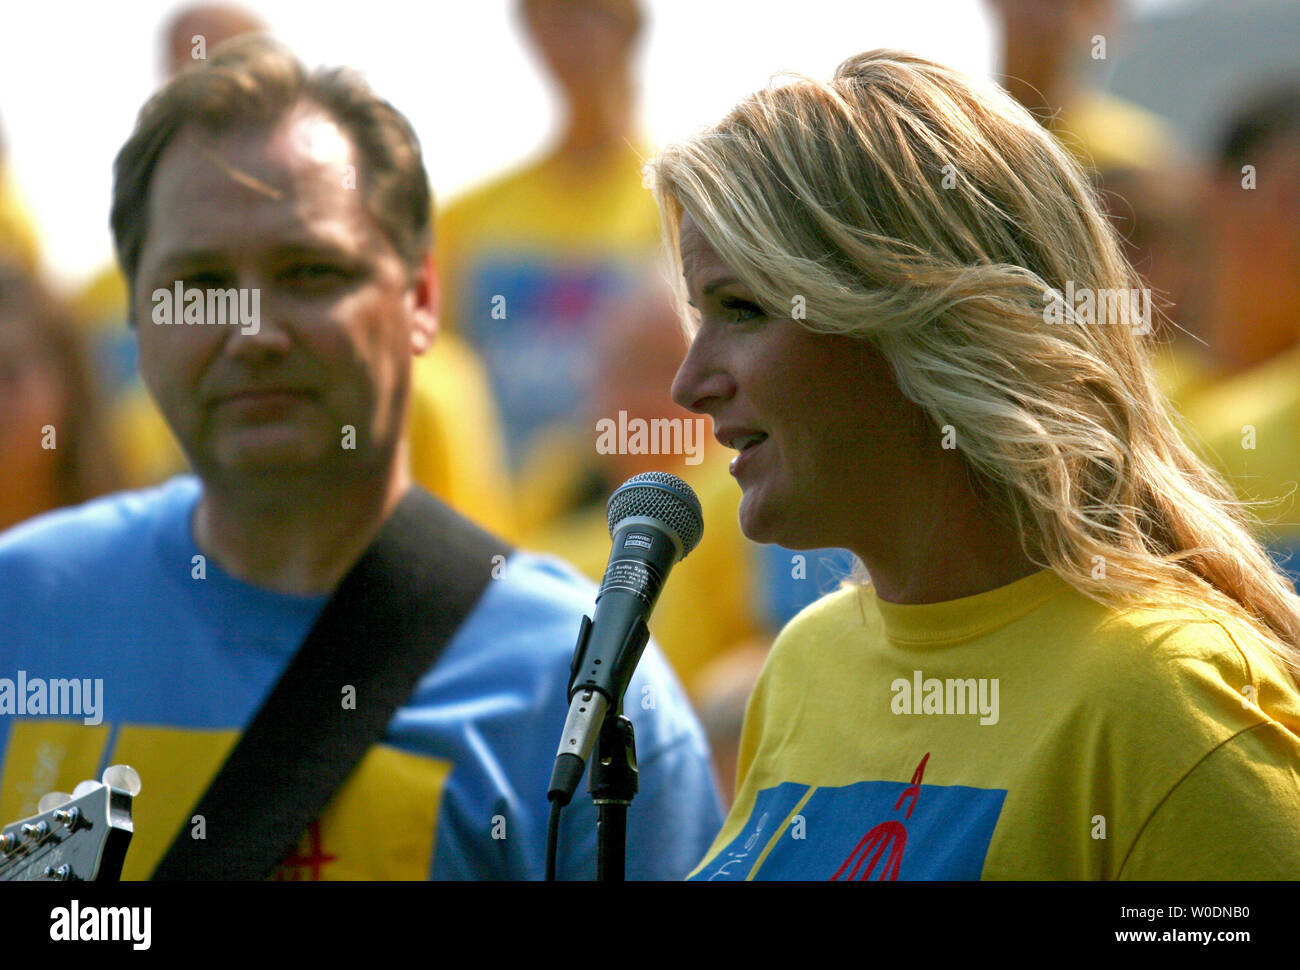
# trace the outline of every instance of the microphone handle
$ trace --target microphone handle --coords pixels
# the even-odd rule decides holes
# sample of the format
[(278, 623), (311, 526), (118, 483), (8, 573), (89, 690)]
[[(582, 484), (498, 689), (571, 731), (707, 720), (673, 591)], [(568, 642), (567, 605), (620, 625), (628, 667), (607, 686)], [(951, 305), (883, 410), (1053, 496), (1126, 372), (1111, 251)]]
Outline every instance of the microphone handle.
[(646, 619), (654, 608), (668, 572), (681, 554), (677, 542), (653, 519), (630, 517), (620, 522), (615, 532), (611, 556), (596, 601), (594, 619), (581, 630), (572, 668), (569, 689), (570, 700), (579, 691), (593, 689), (605, 695), (611, 709), (618, 708), (649, 637)]

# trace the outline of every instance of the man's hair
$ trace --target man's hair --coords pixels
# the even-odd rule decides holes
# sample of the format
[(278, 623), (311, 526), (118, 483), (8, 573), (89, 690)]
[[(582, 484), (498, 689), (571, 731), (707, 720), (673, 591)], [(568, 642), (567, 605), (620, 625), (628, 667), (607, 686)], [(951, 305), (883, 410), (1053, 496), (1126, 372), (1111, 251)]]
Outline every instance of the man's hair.
[(1034, 118), (1002, 91), (978, 86), (955, 71), (907, 53), (875, 50), (844, 61), (829, 84), (799, 77), (749, 96), (716, 126), (660, 154), (649, 166), (669, 245), (680, 266), (677, 235), (684, 212), (770, 315), (787, 318), (795, 295), (804, 301), (807, 329), (868, 339), (888, 361), (902, 394), (923, 409), (937, 427), (952, 425), (961, 452), (1003, 510), (1013, 515), (1027, 555), (1098, 601), (1114, 606), (1156, 601), (1205, 604), (1249, 621), (1300, 682), (1300, 599), (1249, 530), (1227, 484), (1185, 444), (1154, 381), (1143, 337), (1128, 325), (1091, 325), (1070, 307), (1048, 325), (1046, 298), (1071, 286), (1097, 293), (1135, 293), (1142, 287), (1081, 168)]
[(148, 225), (149, 190), (158, 160), (178, 133), (192, 124), (216, 135), (238, 128), (270, 127), (303, 102), (321, 107), (344, 131), (359, 154), (358, 184), (364, 207), (407, 264), (415, 270), (431, 243), (431, 195), (417, 137), (407, 119), (388, 102), (376, 96), (358, 75), (346, 69), (320, 69), (309, 73), (286, 46), (262, 34), (237, 37), (214, 49), (211, 58), (177, 74), (142, 107), (132, 134), (115, 159), (111, 225), (119, 261), (132, 290)]

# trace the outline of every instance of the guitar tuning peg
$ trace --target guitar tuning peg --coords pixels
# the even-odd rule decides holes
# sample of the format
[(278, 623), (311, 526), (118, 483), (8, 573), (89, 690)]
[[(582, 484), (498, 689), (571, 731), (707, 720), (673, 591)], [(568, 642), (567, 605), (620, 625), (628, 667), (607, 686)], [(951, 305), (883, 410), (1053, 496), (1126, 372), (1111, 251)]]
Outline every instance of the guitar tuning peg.
[(42, 796), (38, 803), (37, 809), (39, 814), (44, 814), (53, 810), (73, 800), (73, 796), (63, 792), (53, 791)]
[(132, 766), (121, 764), (109, 766), (103, 774), (103, 783), (111, 788), (125, 791), (133, 797), (139, 794), (142, 787), (140, 776)]
[(83, 780), (74, 788), (73, 795), (74, 798), (79, 798), (96, 790), (101, 787), (100, 783), (92, 780)]

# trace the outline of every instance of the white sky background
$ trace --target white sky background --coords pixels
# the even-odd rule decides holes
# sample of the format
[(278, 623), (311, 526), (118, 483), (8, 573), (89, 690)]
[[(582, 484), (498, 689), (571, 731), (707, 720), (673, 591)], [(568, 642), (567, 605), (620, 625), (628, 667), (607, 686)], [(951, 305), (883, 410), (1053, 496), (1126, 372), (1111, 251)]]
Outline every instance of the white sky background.
[[(76, 0), (48, 3), (0, 0), (0, 113), (13, 177), (36, 217), (46, 260), (56, 282), (75, 285), (112, 259), (108, 221), (112, 159), (131, 129), (135, 114), (162, 77), (161, 24), (180, 5), (174, 0)], [(309, 65), (347, 65), (361, 70), (376, 90), (410, 118), (420, 137), (434, 190), (440, 200), (527, 157), (544, 142), (556, 123), (556, 103), (515, 22), (513, 0), (246, 0)], [(785, 69), (825, 78), (844, 57), (874, 47), (901, 47), (985, 77), (995, 65), (994, 33), (984, 0), (645, 0), (650, 20), (641, 55), (642, 122), (653, 144), (662, 144), (718, 119), (740, 98)], [(1138, 0), (1138, 8), (1162, 7), (1172, 0)]]

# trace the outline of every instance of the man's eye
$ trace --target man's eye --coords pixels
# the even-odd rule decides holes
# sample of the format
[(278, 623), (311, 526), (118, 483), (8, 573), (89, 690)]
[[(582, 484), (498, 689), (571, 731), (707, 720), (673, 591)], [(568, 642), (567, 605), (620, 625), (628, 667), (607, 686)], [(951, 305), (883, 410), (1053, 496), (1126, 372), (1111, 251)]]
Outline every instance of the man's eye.
[(291, 266), (285, 271), (284, 276), (290, 282), (310, 285), (340, 283), (350, 279), (352, 274), (347, 268), (335, 264), (323, 263), (304, 263)]
[(751, 301), (732, 297), (727, 297), (720, 301), (719, 306), (727, 313), (723, 314), (729, 322), (740, 323), (763, 317), (765, 314), (761, 307)]
[(211, 289), (223, 288), (233, 285), (230, 275), (214, 270), (187, 274), (184, 279), (186, 288)]

